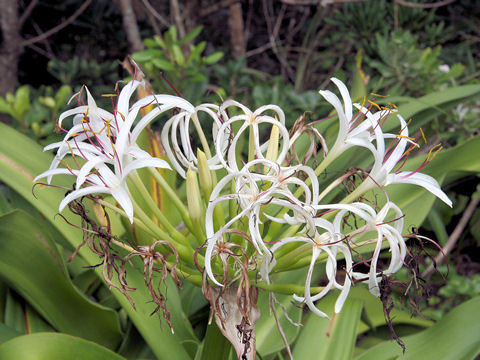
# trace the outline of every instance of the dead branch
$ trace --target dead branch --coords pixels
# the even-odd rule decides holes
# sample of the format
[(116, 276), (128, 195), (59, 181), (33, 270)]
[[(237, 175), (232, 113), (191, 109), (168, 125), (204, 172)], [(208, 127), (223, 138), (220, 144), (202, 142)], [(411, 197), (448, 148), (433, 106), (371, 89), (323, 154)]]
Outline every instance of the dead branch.
[(30, 15), (33, 10), (38, 3), (38, 0), (32, 0), (22, 14), (18, 21), (18, 29), (21, 29), (23, 25), (26, 20)]
[(170, 11), (177, 29), (178, 30), (178, 34), (180, 38), (183, 38), (186, 34), (185, 28), (182, 20), (180, 12), (180, 8), (177, 0), (170, 0)]
[(132, 5), (131, 0), (119, 0), (122, 16), (123, 21), (124, 29), (126, 33), (131, 53), (144, 50), (144, 46), (142, 41), (140, 35), (136, 18)]
[(472, 198), (457, 225), (451, 234), (442, 250), (435, 258), (432, 264), (422, 273), (422, 277), (427, 278), (431, 276), (433, 272), (436, 265), (441, 263), (446, 260), (447, 255), (454, 247), (461, 235), (470, 218), (480, 203), (480, 198)]
[(237, 2), (230, 5), (229, 10), (229, 22), (228, 20), (232, 50), (232, 54), (235, 60), (245, 56), (246, 50), (246, 45), (244, 29), (243, 17), (242, 10), (242, 6), (240, 2)]
[(199, 13), (200, 17), (208, 16), (222, 9), (223, 8), (228, 7), (240, 1), (241, 0), (221, 0), (211, 5), (204, 9), (201, 9)]
[(357, 2), (364, 2), (369, 0), (281, 0), (282, 3), (289, 5), (299, 6), (320, 5), (322, 6), (338, 4), (342, 3)]
[(151, 15), (152, 15), (158, 20), (159, 20), (162, 25), (168, 27), (170, 26), (170, 24), (162, 15), (158, 13), (155, 9), (148, 1), (149, 0), (142, 0), (142, 1), (144, 5), (147, 9)]
[(56, 33), (70, 24), (80, 15), (82, 14), (85, 9), (89, 6), (92, 0), (86, 0), (71, 16), (61, 23), (53, 28), (45, 32), (40, 35), (34, 37), (23, 41), (19, 46), (22, 47), (28, 46), (35, 43), (43, 40), (47, 38)]

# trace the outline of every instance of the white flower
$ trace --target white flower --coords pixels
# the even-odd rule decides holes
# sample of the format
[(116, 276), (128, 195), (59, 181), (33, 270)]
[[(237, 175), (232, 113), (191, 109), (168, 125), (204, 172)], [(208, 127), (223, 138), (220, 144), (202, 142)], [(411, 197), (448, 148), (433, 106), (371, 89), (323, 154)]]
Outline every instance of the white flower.
[[(318, 198), (318, 181), (312, 169), (305, 166), (283, 167), (272, 161), (265, 159), (257, 159), (246, 164), (240, 171), (232, 172), (220, 180), (211, 193), (209, 204), (206, 211), (206, 224), (207, 246), (205, 258), (205, 268), (209, 277), (218, 284), (212, 272), (210, 263), (214, 247), (223, 237), (228, 229), (237, 221), (244, 219), (248, 222), (249, 234), (258, 253), (269, 252), (268, 248), (264, 242), (259, 228), (261, 215), (272, 221), (281, 222), (286, 220), (279, 219), (260, 212), (262, 207), (271, 205), (292, 210), (295, 218), (304, 216), (310, 211), (309, 219), (312, 215)], [(222, 203), (236, 200), (239, 211), (228, 222), (215, 232), (213, 219), (215, 207)], [(293, 188), (302, 188), (304, 192), (304, 200), (297, 199), (292, 192)], [(295, 174), (304, 172), (312, 183), (311, 188)], [(225, 188), (229, 188), (232, 181), (234, 182), (235, 193), (223, 195), (220, 194)], [(254, 171), (261, 167), (265, 172)], [(291, 190), (288, 186), (294, 186)]]
[[(385, 147), (383, 143), (383, 138), (393, 137), (397, 138), (398, 142), (393, 148), (389, 154), (385, 154), (381, 157), (377, 157), (369, 176), (365, 183), (364, 187), (373, 187), (378, 185), (383, 186), (387, 186), (393, 184), (405, 183), (418, 185), (424, 188), (439, 198), (451, 207), (453, 203), (441, 189), (437, 181), (431, 176), (418, 172), (426, 163), (414, 171), (392, 171), (405, 156), (405, 151), (407, 144), (417, 145), (408, 136), (408, 127), (403, 117), (397, 114), (401, 125), (401, 130), (399, 135), (384, 134), (382, 140), (377, 142), (378, 152), (384, 152)], [(370, 118), (375, 117), (370, 112), (366, 112), (366, 116)]]
[[(115, 117), (108, 120), (96, 115), (88, 121), (89, 127), (96, 127), (90, 131), (76, 125), (72, 128), (76, 130), (83, 129), (83, 133), (76, 135), (70, 130), (68, 136), (64, 142), (53, 144), (44, 149), (58, 148), (57, 154), (49, 170), (39, 175), (35, 180), (45, 177), (49, 179), (54, 175), (69, 173), (77, 177), (76, 189), (68, 194), (60, 204), (59, 209), (60, 213), (71, 201), (86, 195), (99, 193), (110, 194), (122, 207), (130, 221), (133, 222), (133, 206), (130, 193), (126, 183), (127, 177), (135, 170), (146, 167), (171, 168), (165, 160), (153, 157), (138, 147), (136, 141), (142, 130), (159, 114), (169, 109), (176, 107), (192, 110), (193, 106), (181, 98), (168, 95), (155, 95), (139, 100), (129, 109), (129, 102), (131, 96), (140, 83), (136, 81), (132, 81), (125, 86), (120, 94), (115, 111)], [(67, 154), (82, 158), (84, 162), (80, 169), (74, 171), (70, 169), (56, 169), (59, 162)], [(81, 111), (90, 111), (96, 114), (108, 115), (109, 113), (99, 109), (89, 94), (89, 105), (86, 109), (84, 106), (68, 111), (60, 116), (62, 120), (67, 116), (74, 114), (81, 114)], [(158, 104), (155, 108), (141, 119), (135, 128), (131, 131), (132, 126), (141, 108), (152, 103)], [(80, 135), (80, 140), (88, 140), (89, 143), (76, 141)], [(100, 124), (104, 125), (101, 129)]]
[[(348, 211), (365, 221), (365, 225), (355, 230), (353, 234), (348, 236), (349, 241), (353, 244), (357, 241), (358, 235), (370, 232), (376, 232), (377, 236), (376, 245), (373, 255), (368, 261), (370, 264), (370, 270), (368, 274), (357, 272), (352, 272), (353, 279), (361, 279), (368, 282), (370, 292), (376, 296), (380, 295), (378, 281), (381, 274), (390, 275), (398, 271), (401, 267), (406, 254), (406, 246), (401, 233), (403, 229), (403, 214), (398, 206), (391, 202), (387, 202), (381, 210), (377, 213), (371, 206), (358, 202), (350, 204), (335, 204), (317, 205), (316, 210), (329, 209), (342, 210), (335, 216), (334, 227), (338, 229), (341, 225), (344, 216)], [(385, 239), (389, 246), (391, 255), (391, 259), (388, 268), (380, 272), (377, 269), (378, 258)], [(393, 212), (393, 219), (388, 218), (392, 216), (390, 212)]]
[[(278, 163), (282, 163), (289, 149), (289, 135), (285, 125), (285, 116), (281, 108), (275, 105), (266, 105), (259, 108), (253, 112), (243, 105), (233, 100), (226, 100), (219, 108), (219, 114), (224, 121), (218, 130), (218, 135), (215, 142), (216, 153), (221, 163), (226, 170), (230, 172), (238, 171), (237, 159), (238, 153), (236, 146), (243, 132), (248, 129), (251, 131), (254, 148), (255, 158), (260, 159), (264, 159), (264, 154), (268, 147), (268, 141), (260, 145), (260, 135), (259, 124), (266, 124), (270, 126), (277, 126), (283, 139), (280, 151), (276, 159), (271, 159)], [(235, 107), (240, 109), (244, 113), (229, 118), (226, 111), (229, 107)], [(232, 125), (238, 121), (244, 122), (238, 130), (229, 143), (228, 142), (232, 135)], [(272, 116), (264, 114), (268, 111), (274, 112), (278, 120)], [(226, 159), (222, 158), (227, 147)]]
[(439, 65), (438, 70), (442, 72), (446, 73), (450, 72), (450, 66), (447, 64), (441, 64), (443, 65)]
[(332, 161), (342, 153), (353, 146), (360, 146), (369, 149), (376, 158), (379, 156), (377, 148), (372, 144), (372, 140), (377, 140), (382, 133), (381, 131), (380, 120), (389, 114), (390, 110), (379, 111), (375, 117), (367, 117), (367, 119), (360, 113), (354, 116), (353, 113), (353, 105), (361, 110), (368, 111), (366, 108), (357, 104), (353, 104), (347, 88), (339, 79), (331, 78), (338, 88), (341, 94), (344, 104), (343, 108), (338, 96), (328, 90), (319, 92), (335, 109), (338, 115), (339, 121), (339, 131), (335, 142), (329, 151), (323, 165), (325, 167)]
[[(217, 138), (218, 129), (222, 124), (217, 113), (219, 106), (212, 104), (202, 104), (189, 111), (183, 111), (172, 117), (163, 126), (161, 138), (164, 149), (172, 165), (179, 174), (185, 179), (186, 173), (186, 169), (191, 168), (197, 171), (197, 165), (196, 150), (192, 143), (192, 137), (190, 134), (190, 127), (192, 123), (197, 134), (194, 138), (200, 141), (204, 151), (208, 158), (208, 165), (211, 170), (217, 170), (222, 168), (219, 158), (219, 155), (210, 153), (210, 146), (203, 130), (205, 126), (204, 119), (199, 118), (200, 113), (205, 113), (207, 117), (213, 121), (211, 128), (210, 134), (214, 140)], [(180, 134), (180, 141), (177, 139)]]
[[(335, 304), (335, 313), (339, 313), (343, 306), (348, 295), (351, 286), (352, 260), (350, 250), (343, 242), (343, 236), (340, 230), (340, 222), (331, 223), (326, 220), (319, 218), (314, 219), (310, 214), (303, 214), (311, 217), (307, 222), (305, 231), (307, 235), (301, 235), (282, 239), (273, 245), (270, 249), (271, 255), (265, 256), (262, 263), (261, 272), (262, 278), (268, 283), (270, 283), (269, 274), (276, 264), (274, 255), (276, 250), (286, 244), (294, 242), (302, 242), (312, 246), (312, 255), (305, 282), (304, 292), (303, 296), (293, 295), (294, 300), (306, 303), (310, 310), (319, 316), (324, 317), (329, 316), (315, 306), (313, 302), (322, 298), (328, 294), (332, 288), (341, 290), (339, 295)], [(311, 290), (313, 272), (318, 258), (323, 251), (327, 256), (325, 267), (328, 284), (319, 293), (312, 295)], [(338, 252), (342, 255), (345, 261), (345, 278), (342, 285), (336, 280), (337, 266), (337, 256)]]

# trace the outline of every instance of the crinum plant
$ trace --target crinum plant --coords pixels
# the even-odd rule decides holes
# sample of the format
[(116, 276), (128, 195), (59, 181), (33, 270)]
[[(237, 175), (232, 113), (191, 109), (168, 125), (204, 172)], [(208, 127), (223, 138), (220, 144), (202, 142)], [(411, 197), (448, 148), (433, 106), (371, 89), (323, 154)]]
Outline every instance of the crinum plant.
[[(421, 186), (451, 206), (451, 202), (434, 178), (419, 172), (435, 155), (436, 147), (431, 151), (422, 165), (415, 170), (403, 171), (405, 162), (420, 140), (409, 135), (407, 122), (391, 107), (380, 107), (371, 100), (366, 104), (353, 104), (346, 86), (339, 79), (331, 78), (342, 98), (329, 91), (320, 91), (320, 95), (331, 104), (338, 119), (338, 132), (335, 139), (326, 138), (301, 115), (290, 132), (286, 127), (284, 113), (278, 105), (265, 105), (254, 111), (234, 100), (195, 106), (181, 97), (168, 95), (147, 95), (134, 102), (132, 95), (146, 86), (144, 81), (131, 80), (117, 94), (111, 94), (112, 112), (99, 108), (87, 88), (76, 97), (80, 105), (59, 115), (58, 126), (65, 134), (64, 139), (45, 148), (57, 152), (49, 168), (34, 180), (47, 179), (39, 184), (54, 186), (52, 178), (58, 175), (73, 176), (73, 184), (59, 205), (60, 214), (67, 207), (79, 217), (84, 236), (81, 246), (86, 244), (102, 261), (104, 281), (121, 292), (135, 305), (128, 294), (135, 289), (128, 286), (127, 266), (135, 256), (142, 260), (145, 283), (156, 306), (170, 325), (170, 315), (161, 284), (170, 275), (178, 286), (184, 280), (200, 286), (211, 307), (211, 313), (221, 331), (234, 347), (239, 359), (255, 359), (255, 323), (261, 315), (257, 307), (258, 291), (269, 291), (271, 310), (275, 311), (276, 274), (303, 267), (305, 275), (300, 284), (281, 284), (282, 292), (288, 291), (295, 300), (320, 317), (330, 317), (340, 312), (353, 285), (366, 282), (370, 293), (380, 297), (384, 289), (383, 280), (400, 269), (409, 255), (404, 233), (404, 215), (401, 208), (389, 199), (388, 189), (391, 184), (404, 183)], [(372, 160), (367, 168), (337, 168), (342, 155), (353, 147)], [(110, 216), (124, 218), (131, 237), (113, 233)], [(333, 314), (327, 313), (318, 301), (331, 292), (338, 292)], [(147, 151), (139, 145), (145, 131), (161, 151)], [(148, 125), (159, 119), (164, 119), (160, 137), (154, 137)], [(387, 120), (398, 122), (397, 133), (383, 133), (382, 127)], [(165, 178), (175, 171), (181, 180), (172, 183)], [(325, 286), (315, 286), (321, 273)], [(63, 125), (72, 117), (72, 124), (69, 130)], [(137, 232), (148, 234), (140, 242)]]

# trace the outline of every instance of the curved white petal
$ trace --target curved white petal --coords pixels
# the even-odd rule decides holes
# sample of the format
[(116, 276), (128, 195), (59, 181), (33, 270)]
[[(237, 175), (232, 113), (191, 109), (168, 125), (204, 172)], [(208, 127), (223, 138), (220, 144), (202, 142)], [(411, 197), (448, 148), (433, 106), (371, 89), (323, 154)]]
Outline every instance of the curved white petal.
[(411, 174), (411, 172), (401, 172), (397, 174), (388, 174), (385, 186), (392, 184), (406, 183), (410, 184), (414, 184), (420, 186), (424, 188), (436, 196), (444, 202), (449, 206), (452, 207), (452, 202), (445, 193), (441, 190), (440, 186), (436, 180), (432, 177), (428, 175), (421, 173), (417, 173)]
[(88, 186), (90, 187), (83, 188), (70, 192), (61, 202), (59, 206), (59, 212), (60, 212), (72, 201), (86, 195), (98, 193), (110, 193), (110, 189), (104, 186)]

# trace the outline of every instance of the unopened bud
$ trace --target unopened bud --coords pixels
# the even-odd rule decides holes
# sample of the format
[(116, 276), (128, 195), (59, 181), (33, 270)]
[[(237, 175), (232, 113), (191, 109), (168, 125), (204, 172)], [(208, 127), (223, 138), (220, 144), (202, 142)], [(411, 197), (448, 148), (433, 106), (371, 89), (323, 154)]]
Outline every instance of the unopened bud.
[(204, 194), (207, 202), (213, 189), (213, 181), (211, 172), (208, 165), (208, 161), (205, 154), (202, 150), (199, 149), (197, 150), (198, 170), (200, 186)]
[(193, 221), (201, 219), (202, 215), (202, 201), (197, 179), (197, 174), (192, 168), (188, 168), (186, 175), (186, 180), (187, 200), (190, 217)]
[(279, 136), (279, 128), (275, 125), (273, 125), (271, 131), (269, 143), (266, 155), (266, 159), (273, 161), (277, 161), (278, 156)]

